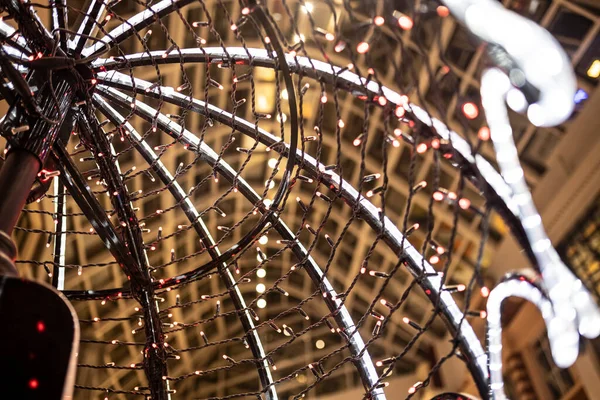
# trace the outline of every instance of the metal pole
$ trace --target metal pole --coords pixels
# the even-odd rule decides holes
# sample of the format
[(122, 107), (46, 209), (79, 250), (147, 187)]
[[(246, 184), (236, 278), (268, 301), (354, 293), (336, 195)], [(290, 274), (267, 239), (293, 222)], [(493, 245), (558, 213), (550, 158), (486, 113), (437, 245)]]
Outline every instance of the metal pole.
[(41, 164), (38, 158), (30, 152), (23, 150), (15, 150), (8, 153), (6, 160), (0, 172), (0, 230), (11, 235), (15, 225), (24, 206), (32, 186), (40, 169)]
[(59, 290), (64, 290), (65, 276), (65, 267), (66, 233), (65, 233), (67, 221), (66, 216), (66, 200), (64, 183), (61, 182), (59, 177), (54, 177), (55, 211), (55, 219), (54, 252), (53, 257), (54, 265), (52, 275), (52, 285)]

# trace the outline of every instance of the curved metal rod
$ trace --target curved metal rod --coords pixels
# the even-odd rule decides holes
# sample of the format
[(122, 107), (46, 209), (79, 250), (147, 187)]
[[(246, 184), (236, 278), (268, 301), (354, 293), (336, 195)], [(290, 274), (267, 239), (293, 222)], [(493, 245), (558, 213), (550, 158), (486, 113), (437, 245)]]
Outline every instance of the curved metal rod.
[[(24, 53), (28, 54), (32, 53), (28, 46), (26, 40), (20, 35), (15, 36), (16, 30), (11, 26), (0, 20), (0, 36), (3, 40), (7, 41), (10, 45)], [(10, 37), (12, 39), (7, 39)]]
[[(221, 254), (197, 210), (183, 189), (166, 168), (152, 149), (124, 117), (104, 100), (95, 94), (93, 100), (100, 110), (113, 124), (123, 127), (128, 133), (133, 145), (142, 156), (163, 183), (168, 186), (169, 191), (177, 201), (202, 241), (213, 260), (218, 259)], [(266, 391), (267, 399), (275, 400), (278, 398), (273, 384), (273, 380), (262, 344), (239, 288), (225, 262), (221, 263), (218, 269), (238, 313), (253, 355), (260, 362), (257, 363), (259, 376), (263, 387)]]
[(2, 50), (6, 55), (12, 61), (14, 66), (20, 72), (28, 72), (28, 69), (21, 64), (29, 62), (29, 58), (30, 53), (22, 50), (20, 48), (16, 48), (6, 45), (2, 45)]
[[(348, 333), (350, 353), (358, 359), (354, 362), (366, 386), (372, 388), (370, 392), (373, 399), (385, 400), (384, 390), (373, 388), (378, 380), (378, 375), (370, 357), (347, 309), (336, 296), (336, 292), (319, 267), (301, 243), (297, 241), (295, 235), (279, 217), (274, 214), (267, 214), (270, 222), (283, 239), (294, 243), (290, 247), (299, 261), (304, 262), (304, 267), (314, 284), (324, 292), (329, 294), (324, 300), (339, 327)], [(114, 122), (125, 127), (131, 134), (136, 148), (165, 184), (170, 184), (169, 189), (198, 233), (202, 235), (203, 229), (210, 238), (206, 226), (198, 226), (202, 221), (196, 209), (185, 192), (173, 178), (149, 146), (128, 122), (96, 94), (94, 100), (105, 114)], [(218, 169), (221, 175), (231, 182), (235, 182), (240, 193), (254, 205), (262, 204), (262, 197), (223, 160), (218, 160), (218, 155), (207, 145), (198, 141), (197, 137), (190, 132), (185, 130), (163, 115), (159, 113), (158, 126), (168, 134), (175, 137), (183, 135), (185, 144), (191, 143), (195, 139), (198, 150), (204, 157), (204, 161)], [(254, 355), (269, 372), (268, 366), (260, 340), (240, 292), (228, 269), (223, 268), (229, 275), (226, 279), (226, 284), (230, 290), (234, 290), (232, 297), (236, 296), (243, 316), (252, 331), (259, 353)], [(138, 102), (135, 109), (143, 116), (151, 119), (157, 115), (157, 111)], [(270, 374), (268, 372), (269, 384), (263, 385), (275, 399), (277, 398)]]
[[(406, 103), (400, 94), (373, 81), (367, 81), (356, 74), (339, 67), (333, 67), (328, 63), (305, 57), (286, 55), (286, 62), (291, 72), (312, 78), (330, 84), (335, 84), (337, 88), (342, 89), (355, 95), (367, 95), (371, 97), (377, 97), (382, 93), (393, 106), (403, 106), (408, 112), (413, 113), (416, 118), (426, 125), (434, 128), (442, 139), (451, 141), (452, 145), (462, 158), (469, 163), (469, 167), (479, 169), (484, 179), (514, 214), (518, 216), (518, 209), (511, 198), (512, 191), (493, 167), (480, 155), (472, 156), (472, 150), (466, 141), (454, 131), (450, 131), (443, 123), (435, 118), (431, 118), (425, 110), (411, 103)], [(166, 54), (164, 50), (132, 54), (125, 57), (128, 66), (135, 67), (157, 64), (182, 63), (219, 63), (230, 60), (254, 66), (275, 69), (275, 63), (266, 50), (253, 48), (247, 49), (239, 47), (227, 48), (227, 54), (221, 48), (215, 47), (183, 49)], [(99, 70), (103, 67), (108, 71), (119, 69), (124, 63), (113, 59), (98, 59), (92, 63), (93, 68), (98, 71), (98, 77), (107, 76)]]
[(65, 30), (68, 25), (68, 14), (67, 9), (66, 0), (55, 0), (50, 2), (51, 10), (51, 24), (52, 32), (58, 31), (59, 39), (59, 43), (61, 48), (66, 51), (67, 50), (68, 42), (67, 34)]
[[(157, 400), (170, 400), (169, 389), (169, 382), (161, 378), (168, 374), (167, 369), (165, 344), (165, 338), (160, 320), (158, 304), (155, 297), (155, 288), (149, 269), (149, 263), (145, 249), (141, 229), (131, 201), (131, 197), (123, 180), (123, 176), (113, 147), (103, 132), (91, 107), (87, 107), (78, 111), (77, 119), (80, 135), (90, 149), (106, 183), (110, 196), (111, 203), (122, 226), (121, 232), (124, 244), (132, 258), (131, 262), (125, 262), (118, 260), (131, 285), (131, 291), (134, 298), (141, 306), (143, 314), (145, 339), (143, 370), (148, 380), (148, 385), (153, 398)], [(103, 215), (99, 217), (103, 219), (107, 216)]]
[[(400, 94), (373, 81), (368, 81), (351, 72), (324, 62), (305, 57), (286, 55), (286, 62), (290, 71), (334, 86), (357, 96), (366, 96), (373, 99), (383, 94), (388, 100), (388, 106), (404, 108), (407, 112), (406, 117), (412, 117), (430, 128), (430, 135), (450, 142), (454, 150), (453, 161), (457, 163), (467, 178), (484, 193), (487, 201), (505, 221), (533, 264), (536, 265), (536, 260), (519, 219), (519, 209), (512, 195), (512, 191), (501, 176), (485, 158), (477, 154), (473, 155), (470, 145), (458, 134), (450, 129), (441, 121), (432, 117), (422, 108), (406, 101)], [(185, 49), (165, 54), (164, 50), (132, 54), (125, 57), (128, 66), (135, 67), (157, 64), (180, 63), (220, 63), (226, 60), (233, 60), (237, 63), (248, 64), (255, 66), (276, 69), (275, 63), (266, 50), (252, 48), (248, 49), (231, 47), (227, 49), (227, 55), (222, 48), (209, 47), (200, 49), (195, 48)], [(107, 76), (101, 71), (102, 67), (108, 71), (121, 68), (124, 63), (113, 59), (97, 59), (91, 65), (98, 72), (98, 76)]]
[(113, 47), (118, 45), (128, 38), (132, 36), (137, 32), (151, 25), (158, 19), (162, 18), (170, 13), (191, 3), (197, 0), (163, 0), (153, 5), (146, 8), (109, 32), (101, 39), (92, 45), (84, 49), (81, 54), (83, 58), (87, 58), (97, 56), (109, 50)]
[(83, 19), (72, 39), (68, 41), (68, 47), (75, 57), (79, 56), (88, 40), (88, 37), (93, 36), (96, 32), (104, 16), (104, 13), (106, 9), (106, 5), (104, 0), (89, 0), (85, 3), (87, 4), (87, 9), (84, 13)]
[[(377, 232), (383, 232), (384, 240), (391, 250), (400, 255), (406, 255), (407, 267), (414, 277), (418, 277), (420, 285), (433, 303), (440, 301), (440, 312), (444, 316), (450, 332), (459, 340), (462, 353), (470, 360), (468, 366), (481, 393), (487, 393), (487, 356), (477, 337), (458, 306), (447, 291), (440, 291), (441, 283), (440, 277), (436, 275), (434, 269), (408, 241), (403, 239), (403, 235), (389, 218), (385, 216), (383, 226), (381, 223), (378, 209), (367, 199), (362, 196), (348, 183), (340, 178), (337, 174), (330, 172), (324, 174), (320, 172), (324, 166), (309, 155), (297, 150), (297, 159), (303, 161), (303, 167), (309, 175), (341, 194), (342, 198), (352, 206), (356, 205), (363, 219)], [(204, 110), (204, 103), (194, 99), (191, 110), (208, 115), (218, 121), (233, 127), (242, 133), (258, 140), (285, 156), (289, 150), (289, 146), (271, 146), (280, 142), (278, 138), (246, 121), (210, 105)], [(207, 162), (213, 166), (216, 155), (210, 148), (191, 133), (179, 129), (170, 134), (192, 148), (198, 148), (208, 156)], [(98, 90), (102, 96), (123, 106), (129, 106), (134, 99), (114, 89), (99, 85)], [(158, 120), (163, 122), (167, 133), (177, 125), (165, 117)], [(148, 82), (136, 79), (136, 90), (145, 90), (152, 85)], [(177, 93), (171, 88), (156, 88), (163, 93), (163, 99), (170, 92)], [(237, 177), (235, 170), (223, 169), (221, 173)], [(135, 111), (140, 113), (140, 109), (148, 107), (137, 101)], [(150, 118), (154, 115), (150, 111), (144, 113)], [(220, 162), (214, 168), (224, 168)], [(191, 104), (188, 97), (185, 104)], [(107, 76), (103, 79), (107, 84)], [(135, 89), (129, 85), (130, 90)], [(152, 88), (147, 94), (153, 92)]]
[(54, 265), (52, 275), (52, 285), (58, 290), (64, 290), (65, 286), (65, 269), (66, 243), (67, 239), (66, 230), (67, 225), (65, 185), (60, 181), (60, 177), (54, 177), (55, 213), (55, 228), (53, 252), (53, 259)]

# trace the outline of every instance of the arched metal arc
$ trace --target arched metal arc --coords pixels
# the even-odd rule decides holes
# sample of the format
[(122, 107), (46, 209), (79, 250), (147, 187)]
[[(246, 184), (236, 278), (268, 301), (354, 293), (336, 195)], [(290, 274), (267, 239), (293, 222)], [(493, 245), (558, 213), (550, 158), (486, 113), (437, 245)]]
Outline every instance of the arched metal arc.
[[(519, 212), (511, 190), (502, 177), (484, 157), (473, 153), (471, 146), (458, 134), (450, 129), (440, 120), (432, 117), (422, 108), (412, 103), (405, 104), (400, 94), (373, 81), (369, 81), (348, 70), (320, 61), (306, 57), (285, 55), (287, 65), (290, 71), (329, 84), (346, 91), (355, 96), (365, 96), (375, 98), (383, 94), (388, 101), (388, 105), (395, 106), (403, 104), (408, 117), (412, 116), (417, 120), (429, 127), (431, 137), (437, 137), (450, 142), (454, 150), (453, 162), (456, 162), (467, 178), (484, 193), (487, 201), (506, 222), (533, 265), (538, 265), (519, 218)], [(127, 67), (134, 67), (175, 63), (220, 63), (226, 60), (258, 67), (276, 69), (275, 61), (266, 50), (255, 48), (227, 48), (227, 54), (219, 47), (207, 47), (200, 49), (195, 48), (183, 49), (165, 55), (164, 50), (133, 54), (125, 56)], [(91, 66), (98, 71), (119, 69), (125, 64), (122, 60), (96, 59)]]
[(25, 36), (37, 48), (31, 48), (35, 52), (52, 48), (53, 37), (52, 36), (45, 27), (32, 4), (28, 2), (27, 3), (20, 1), (6, 1), (4, 4), (4, 9), (15, 21), (18, 25), (20, 33)]
[[(316, 262), (308, 253), (305, 247), (296, 240), (296, 236), (276, 214), (270, 213), (267, 218), (284, 240), (289, 240), (293, 242), (291, 248), (296, 257), (302, 262), (311, 280), (325, 293), (330, 293), (324, 300), (339, 327), (349, 334), (349, 349), (353, 356), (359, 358), (354, 362), (363, 381), (367, 387), (374, 387), (378, 380), (378, 375), (370, 357), (348, 311), (339, 299), (335, 299), (336, 292), (321, 270)], [(223, 160), (219, 160), (217, 155), (207, 144), (200, 142), (197, 137), (162, 114), (158, 114), (157, 127), (175, 138), (180, 138), (183, 143), (190, 145), (187, 149), (196, 149), (201, 154), (204, 161), (213, 166), (230, 182), (236, 182), (239, 192), (253, 204), (262, 204), (262, 199), (244, 179), (238, 176), (238, 172)], [(134, 101), (131, 97), (121, 94), (113, 89), (104, 90), (99, 88), (100, 94), (120, 105), (130, 104)], [(181, 202), (182, 199), (188, 199), (181, 187), (175, 196), (187, 215), (198, 214), (190, 200)], [(153, 119), (157, 114), (156, 110), (140, 102), (136, 102), (135, 113), (146, 119)], [(147, 161), (153, 157), (147, 151), (153, 152), (147, 144), (139, 145), (133, 143)], [(386, 400), (382, 388), (373, 388), (370, 392), (373, 399)], [(161, 163), (154, 163), (152, 168), (161, 176), (168, 172), (160, 172), (156, 169), (164, 168)], [(243, 304), (244, 316), (250, 318), (240, 293), (237, 291)], [(101, 105), (104, 100), (99, 100), (96, 95), (95, 100)], [(118, 101), (113, 95), (119, 96)], [(237, 253), (242, 249), (238, 246)], [(110, 106), (100, 106), (104, 109)], [(184, 210), (189, 207), (193, 210)], [(261, 357), (264, 361), (264, 352)], [(166, 183), (174, 181), (170, 179)]]
[[(87, 0), (86, 4), (87, 8), (84, 12), (83, 19), (77, 29), (76, 33), (71, 40), (68, 41), (67, 45), (70, 52), (76, 57), (80, 55), (87, 41), (89, 36), (94, 36), (97, 31), (102, 19), (103, 19), (106, 8), (105, 0)], [(53, 21), (54, 19), (54, 12), (53, 14)]]
[[(461, 351), (471, 361), (468, 365), (482, 394), (487, 392), (487, 356), (472, 328), (464, 319), (464, 315), (449, 293), (445, 291), (440, 292), (441, 282), (434, 269), (408, 241), (404, 239), (402, 234), (393, 222), (386, 216), (382, 227), (379, 215), (379, 210), (367, 199), (362, 196), (348, 183), (344, 181), (335, 173), (320, 173), (323, 165), (309, 155), (297, 149), (297, 159), (302, 161), (307, 173), (324, 184), (339, 192), (345, 201), (354, 206), (359, 198), (358, 208), (363, 219), (377, 232), (383, 232), (385, 242), (396, 254), (405, 256), (407, 266), (412, 275), (419, 278), (419, 283), (434, 304), (440, 299), (440, 312), (444, 315), (450, 331), (461, 343)], [(220, 122), (234, 127), (242, 133), (257, 139), (268, 147), (280, 142), (278, 138), (246, 121), (210, 105), (206, 108), (204, 102), (194, 99), (189, 110), (209, 116)], [(107, 75), (101, 78), (104, 84), (114, 84), (122, 88), (129, 85), (129, 90), (143, 91), (147, 95), (161, 92), (164, 100), (168, 93), (177, 94), (172, 88), (161, 87), (145, 92), (151, 83), (136, 79), (136, 88), (121, 81), (120, 74), (112, 72), (110, 80)], [(105, 98), (127, 107), (133, 99), (116, 90), (99, 85), (98, 90)], [(208, 152), (216, 155), (205, 143), (201, 143), (197, 137), (187, 131), (181, 132), (175, 130), (176, 136), (185, 144), (192, 146), (200, 145), (200, 150), (207, 148)], [(226, 176), (230, 175), (232, 179), (237, 176), (236, 171), (229, 168), (218, 171)], [(286, 156), (289, 149), (286, 143), (283, 149), (278, 146), (271, 147), (276, 151)], [(171, 120), (167, 119), (167, 126), (177, 126)], [(143, 107), (141, 102), (137, 102), (136, 111)], [(189, 96), (184, 103), (190, 106)], [(131, 81), (130, 77), (125, 77), (126, 81)], [(147, 113), (150, 118), (155, 114)], [(210, 163), (214, 160), (206, 159)], [(240, 183), (239, 190), (243, 189)], [(295, 239), (292, 233), (291, 240)]]
[(131, 291), (133, 296), (141, 306), (143, 312), (145, 340), (143, 369), (148, 380), (148, 384), (152, 397), (157, 400), (171, 400), (169, 383), (161, 377), (168, 375), (166, 359), (165, 339), (159, 315), (159, 309), (155, 294), (155, 287), (149, 269), (149, 263), (144, 246), (142, 233), (138, 218), (133, 210), (133, 206), (129, 192), (123, 180), (123, 176), (113, 147), (104, 133), (91, 108), (79, 108), (77, 115), (77, 122), (81, 137), (92, 147), (95, 161), (109, 190), (111, 203), (122, 226), (121, 232), (123, 241), (131, 257), (129, 262), (119, 260), (122, 265), (123, 271), (131, 283)]
[[(30, 54), (30, 50), (24, 38), (20, 35), (15, 35), (16, 31), (13, 27), (1, 21), (0, 22), (0, 37), (13, 47), (25, 53)], [(7, 39), (10, 37), (12, 39)]]
[[(221, 254), (197, 210), (183, 189), (170, 173), (147, 143), (142, 138), (139, 134), (125, 119), (122, 115), (96, 94), (92, 100), (113, 124), (123, 127), (129, 134), (134, 147), (142, 156), (163, 183), (167, 185), (170, 192), (177, 201), (202, 241), (213, 260), (217, 260)], [(247, 340), (254, 357), (261, 361), (257, 362), (259, 378), (269, 400), (277, 400), (277, 394), (273, 384), (273, 380), (262, 344), (242, 295), (230, 271), (225, 263), (221, 263), (218, 270), (228, 290), (233, 303), (239, 315), (246, 334)]]
[(109, 50), (113, 47), (118, 45), (128, 38), (134, 35), (141, 30), (151, 25), (158, 19), (162, 18), (170, 13), (187, 5), (198, 0), (163, 0), (147, 8), (130, 18), (114, 29), (109, 32), (101, 39), (92, 45), (84, 49), (81, 53), (82, 57), (85, 58), (97, 56)]
[(68, 45), (68, 41), (67, 34), (65, 30), (68, 25), (68, 14), (67, 9), (66, 0), (55, 0), (50, 2), (51, 10), (51, 21), (52, 31), (58, 30), (59, 40), (60, 47), (64, 50), (66, 50)]

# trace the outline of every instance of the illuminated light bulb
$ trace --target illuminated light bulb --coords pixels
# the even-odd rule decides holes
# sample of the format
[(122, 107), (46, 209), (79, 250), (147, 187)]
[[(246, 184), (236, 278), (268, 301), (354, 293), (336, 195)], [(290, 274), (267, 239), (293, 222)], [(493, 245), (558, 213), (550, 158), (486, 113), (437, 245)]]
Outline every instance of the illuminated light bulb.
[(380, 320), (378, 320), (375, 325), (372, 332), (372, 336), (377, 336), (381, 333), (382, 321)]
[(315, 347), (318, 349), (323, 349), (325, 346), (325, 342), (322, 340), (320, 339), (315, 342)]
[(435, 191), (432, 196), (434, 200), (439, 201), (440, 201), (444, 200), (445, 196), (445, 194), (439, 191)]
[(445, 286), (444, 285), (443, 290), (450, 292), (462, 292), (466, 290), (466, 285), (462, 284), (457, 284), (459, 285), (453, 285)]
[(394, 306), (390, 303), (384, 299), (380, 299), (380, 303), (390, 309), (393, 309)]
[(423, 189), (427, 186), (427, 182), (426, 181), (422, 181), (415, 185), (412, 190), (416, 193)]
[(436, 264), (440, 261), (440, 257), (437, 255), (432, 255), (429, 260), (430, 264)]
[(405, 236), (409, 236), (414, 232), (419, 229), (420, 225), (419, 223), (416, 223), (409, 227), (405, 233)]
[(449, 10), (446, 6), (441, 5), (436, 8), (437, 15), (443, 18), (444, 18), (450, 15), (450, 11)]
[(266, 300), (261, 298), (257, 302), (257, 307), (261, 309), (263, 309), (265, 308), (267, 304)]
[(268, 160), (268, 166), (273, 169), (276, 168), (278, 161), (276, 158), (272, 158)]
[(418, 382), (416, 383), (408, 389), (408, 393), (410, 394), (414, 394), (418, 388), (422, 385), (422, 382)]
[(346, 46), (346, 42), (342, 41), (338, 41), (334, 47), (334, 51), (338, 53), (339, 53), (344, 50)]
[(374, 189), (370, 190), (366, 193), (366, 196), (369, 198), (383, 191), (384, 187), (382, 186), (381, 186)]
[(404, 323), (405, 323), (417, 330), (422, 330), (422, 328), (415, 322), (406, 317), (403, 317), (402, 319)]
[(362, 132), (360, 135), (356, 137), (353, 141), (353, 145), (356, 147), (360, 146), (361, 145), (364, 134)]
[(491, 135), (489, 127), (485, 126), (482, 126), (478, 131), (478, 138), (483, 141), (487, 141), (490, 139)]
[(387, 100), (384, 96), (380, 96), (378, 99), (378, 103), (382, 106), (385, 106), (387, 104)]
[(345, 124), (343, 120), (339, 119), (338, 122), (338, 127), (340, 128), (344, 128), (345, 126)]
[(331, 34), (333, 33), (327, 32), (325, 35), (326, 40), (331, 42), (331, 41), (335, 40), (335, 35)]
[(94, 79), (90, 79), (92, 80), (90, 81), (92, 85), (95, 85), (97, 83), (97, 79), (96, 78), (92, 78)]
[(269, 185), (268, 186), (269, 189), (273, 189), (275, 186), (275, 181), (273, 180), (269, 181), (267, 181), (265, 182), (265, 186)]
[(362, 54), (366, 53), (369, 49), (369, 43), (363, 41), (358, 44), (356, 49), (358, 53)]
[(467, 102), (462, 105), (461, 109), (466, 118), (472, 120), (478, 117), (479, 113), (479, 110), (476, 104), (472, 102)]
[(480, 289), (480, 294), (481, 292), (482, 297), (487, 298), (489, 296), (490, 292), (489, 288), (488, 288), (485, 286)]
[(327, 104), (328, 99), (326, 94), (323, 94), (320, 99), (321, 103), (325, 104), (326, 102)]
[(408, 30), (412, 29), (413, 25), (414, 25), (413, 20), (409, 17), (405, 15), (403, 15), (398, 18), (398, 26), (404, 30)]
[(471, 201), (469, 199), (465, 198), (461, 198), (458, 203), (461, 209), (465, 210), (469, 209), (471, 205)]
[(384, 17), (380, 16), (376, 16), (373, 20), (373, 22), (376, 26), (380, 26), (384, 24), (385, 22), (385, 21)]
[(306, 2), (304, 6), (302, 8), (305, 13), (309, 13), (313, 11), (314, 9), (314, 7), (312, 3), (308, 2)]
[(232, 24), (230, 27), (230, 28), (232, 31), (236, 31), (238, 28), (236, 24)]
[(416, 148), (417, 153), (421, 154), (425, 153), (428, 149), (428, 147), (426, 143), (420, 143)]
[(268, 237), (265, 235), (264, 235), (259, 238), (259, 243), (262, 245), (266, 245), (268, 242)]
[(262, 268), (258, 269), (256, 273), (257, 277), (262, 278), (266, 277), (266, 270)]
[(176, 91), (180, 92), (188, 88), (189, 86), (190, 85), (186, 83), (181, 85), (176, 88)]
[(400, 105), (396, 107), (395, 114), (397, 118), (402, 118), (405, 114), (405, 110), (402, 105), (401, 107)]
[(35, 378), (31, 378), (28, 382), (28, 387), (33, 390), (37, 389), (39, 386), (39, 381)]
[(261, 294), (265, 292), (266, 288), (266, 286), (262, 283), (260, 283), (256, 285), (256, 292)]

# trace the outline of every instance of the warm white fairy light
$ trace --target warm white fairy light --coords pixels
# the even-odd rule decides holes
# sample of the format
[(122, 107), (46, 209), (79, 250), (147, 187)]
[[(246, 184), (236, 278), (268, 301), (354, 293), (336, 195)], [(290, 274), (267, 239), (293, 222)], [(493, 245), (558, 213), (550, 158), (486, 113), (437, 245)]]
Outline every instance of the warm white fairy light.
[(265, 299), (261, 298), (262, 299), (258, 299), (256, 304), (258, 308), (263, 309), (267, 306), (267, 303)]

